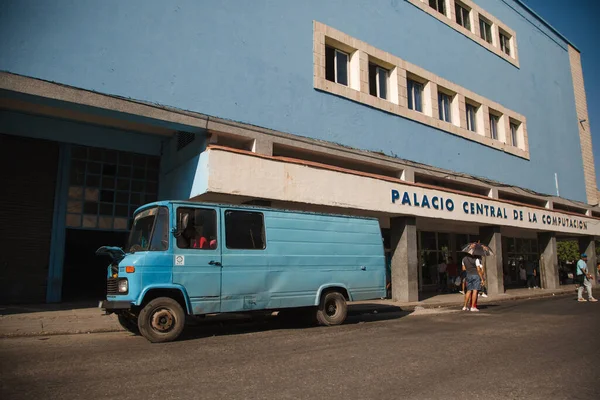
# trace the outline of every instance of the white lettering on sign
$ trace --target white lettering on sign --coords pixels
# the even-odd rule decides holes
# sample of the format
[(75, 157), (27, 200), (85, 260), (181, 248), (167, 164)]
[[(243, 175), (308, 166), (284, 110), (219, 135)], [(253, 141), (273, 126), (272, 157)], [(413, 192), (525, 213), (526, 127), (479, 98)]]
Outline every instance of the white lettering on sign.
[[(531, 224), (538, 224), (538, 212), (514, 206), (510, 207), (496, 204), (495, 206), (484, 202), (470, 201), (462, 201), (462, 210), (464, 214), (478, 216), (484, 216), (489, 218), (509, 220), (510, 210), (512, 207), (512, 217), (514, 221), (522, 221)], [(402, 193), (392, 188), (391, 193), (391, 199), (394, 204), (399, 203), (404, 206), (427, 208), (431, 208), (430, 203), (435, 210), (445, 210), (448, 212), (454, 212), (454, 200), (446, 195), (446, 198), (436, 195), (418, 194), (414, 192), (411, 193), (406, 191)], [(588, 224), (586, 220), (572, 217), (553, 215), (540, 211), (541, 219), (543, 225), (559, 226), (583, 231), (588, 230)], [(442, 207), (445, 203), (446, 207)]]

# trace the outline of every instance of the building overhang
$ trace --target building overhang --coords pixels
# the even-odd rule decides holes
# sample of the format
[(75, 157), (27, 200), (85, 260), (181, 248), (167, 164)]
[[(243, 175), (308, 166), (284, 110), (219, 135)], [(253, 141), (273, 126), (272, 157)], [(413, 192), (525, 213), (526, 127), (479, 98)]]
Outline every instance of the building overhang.
[(44, 116), (108, 127), (127, 131), (154, 135), (171, 136), (176, 132), (183, 131), (194, 133), (205, 133), (207, 126), (208, 118), (199, 114), (186, 113), (181, 110), (168, 109), (160, 106), (84, 90), (68, 86), (5, 72), (0, 72), (0, 109), (13, 111), (21, 113)]
[(408, 183), (399, 179), (346, 170), (297, 160), (257, 155), (253, 153), (210, 145), (200, 156), (194, 182), (189, 197), (199, 201), (213, 194), (239, 196), (330, 207), (334, 207), (340, 210), (363, 210), (379, 214), (383, 213), (391, 216), (415, 216), (447, 221), (492, 225), (571, 235), (600, 236), (600, 219), (578, 214), (521, 205), (517, 203), (468, 194), (452, 190), (445, 190), (421, 184)]

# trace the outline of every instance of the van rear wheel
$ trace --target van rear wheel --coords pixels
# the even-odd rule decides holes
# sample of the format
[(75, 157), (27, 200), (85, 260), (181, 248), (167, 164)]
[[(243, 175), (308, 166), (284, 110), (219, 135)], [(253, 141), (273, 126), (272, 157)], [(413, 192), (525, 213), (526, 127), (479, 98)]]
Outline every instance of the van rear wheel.
[(318, 307), (316, 315), (318, 323), (325, 326), (340, 325), (345, 321), (347, 314), (347, 305), (345, 297), (340, 292), (329, 292), (322, 296), (321, 301)]
[(159, 297), (149, 302), (141, 311), (138, 317), (138, 326), (141, 334), (152, 343), (167, 342), (177, 339), (181, 333), (185, 325), (185, 314), (183, 309), (179, 303), (175, 300), (167, 297)]

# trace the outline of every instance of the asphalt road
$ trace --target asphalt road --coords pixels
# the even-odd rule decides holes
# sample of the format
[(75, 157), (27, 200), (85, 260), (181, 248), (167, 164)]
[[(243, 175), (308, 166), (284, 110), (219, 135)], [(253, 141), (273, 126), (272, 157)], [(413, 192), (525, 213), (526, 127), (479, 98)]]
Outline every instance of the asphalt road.
[(340, 327), (288, 328), (273, 320), (250, 323), (227, 323), (209, 328), (191, 328), (180, 342), (164, 344), (151, 344), (141, 337), (120, 333), (4, 339), (0, 341), (0, 396), (3, 400), (22, 399), (327, 399), (600, 399), (600, 303), (578, 303), (571, 297), (524, 301), (489, 307), (478, 314), (465, 312), (424, 313), (420, 315), (384, 314), (356, 316)]

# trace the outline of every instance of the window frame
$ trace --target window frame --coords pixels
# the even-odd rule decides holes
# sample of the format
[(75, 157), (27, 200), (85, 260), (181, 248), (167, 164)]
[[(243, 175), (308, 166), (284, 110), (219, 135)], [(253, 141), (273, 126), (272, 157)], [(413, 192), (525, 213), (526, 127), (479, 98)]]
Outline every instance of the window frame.
[[(407, 77), (407, 108), (413, 111), (424, 113), (423, 95), (425, 87), (424, 84), (410, 77)], [(420, 87), (419, 94), (419, 103), (416, 102), (415, 89)], [(418, 104), (420, 109), (417, 109), (414, 105)]]
[[(350, 54), (333, 46), (327, 44), (325, 45), (326, 51), (326, 55), (327, 53), (327, 49), (333, 50), (333, 69), (334, 77), (333, 75), (334, 80), (332, 81), (327, 78), (327, 56), (326, 57), (326, 63), (325, 67), (326, 73), (326, 80), (348, 87), (350, 87)], [(343, 54), (346, 58), (346, 73), (345, 77), (346, 83), (339, 82), (338, 67), (338, 54)]]
[(156, 205), (137, 212), (133, 217), (132, 222), (133, 220), (132, 226), (129, 232), (127, 240), (126, 253), (135, 253), (131, 251), (133, 235), (138, 231), (134, 229), (136, 220), (139, 218), (153, 217), (152, 224), (148, 233), (147, 247), (142, 247), (136, 243), (133, 245), (137, 245), (142, 248), (134, 252), (149, 251), (168, 251), (170, 248), (170, 237), (167, 236), (167, 249), (152, 249), (152, 245), (154, 242), (157, 223), (160, 217), (163, 216), (167, 226), (168, 232), (170, 232), (169, 225), (170, 219), (170, 215), (168, 207), (163, 205)]
[[(470, 9), (462, 3), (458, 1), (455, 1), (455, 15), (456, 21), (459, 25), (468, 30), (471, 31), (471, 22), (470, 18), (471, 14), (471, 9)], [(463, 23), (459, 22), (459, 14), (461, 19)], [(464, 14), (462, 13), (466, 13), (466, 19)], [(466, 25), (465, 23), (466, 20)]]
[[(438, 89), (438, 115), (440, 120), (445, 122), (452, 123), (452, 96)], [(448, 105), (447, 106), (447, 112), (442, 106), (444, 100), (447, 100)]]
[(510, 35), (501, 30), (499, 30), (499, 36), (500, 50), (505, 54), (511, 57), (512, 57), (511, 40), (511, 39)]
[[(373, 96), (380, 98), (384, 100), (388, 100), (389, 94), (389, 77), (390, 71), (387, 69), (373, 62), (369, 62), (369, 93)], [(380, 78), (382, 73), (384, 73), (385, 79), (385, 96), (381, 96), (381, 85)], [(372, 92), (371, 82), (372, 76), (372, 72), (371, 68), (374, 68), (374, 83), (375, 93)]]
[[(259, 251), (266, 250), (267, 246), (266, 227), (265, 222), (264, 213), (260, 211), (247, 210), (225, 209), (223, 215), (224, 218), (223, 223), (223, 227), (225, 239), (225, 246), (228, 250), (255, 251)], [(239, 213), (256, 214), (260, 215), (261, 219), (262, 227), (262, 233), (263, 248), (238, 248), (230, 247), (228, 242), (228, 238), (227, 219), (229, 213)]]
[[(465, 103), (466, 119), (466, 129), (472, 132), (477, 133), (477, 112), (479, 107), (467, 102)], [(473, 115), (472, 122), (470, 121), (469, 114), (471, 110)]]
[[(491, 45), (493, 45), (493, 33), (492, 26), (493, 24), (487, 19), (480, 14), (479, 18), (480, 38)], [(483, 27), (484, 29), (481, 28)], [(488, 37), (489, 34), (489, 39)]]
[(215, 230), (214, 235), (216, 242), (216, 248), (210, 248), (210, 238), (208, 238), (209, 248), (189, 247), (180, 247), (178, 240), (175, 240), (175, 247), (180, 250), (218, 250), (220, 242), (219, 231), (218, 210), (208, 207), (202, 207), (180, 206), (176, 207), (175, 216), (176, 216), (175, 223), (176, 231), (181, 233), (182, 235), (183, 231), (180, 232), (180, 216), (183, 211), (191, 212), (195, 214), (198, 210), (207, 211), (211, 211), (214, 215), (214, 224)]
[[(441, 14), (445, 16), (447, 16), (446, 4), (446, 0), (429, 0), (428, 2), (429, 6)], [(441, 6), (442, 10), (439, 9), (441, 4)], [(433, 4), (432, 6), (432, 2), (436, 5), (434, 6)]]
[[(490, 133), (490, 137), (494, 140), (499, 140), (499, 132), (500, 118), (497, 114), (489, 113)], [(492, 128), (494, 125), (495, 129)]]
[(518, 143), (519, 145), (519, 131), (520, 123), (511, 120), (510, 122), (509, 120), (509, 127), (511, 135), (511, 145), (515, 147), (519, 148)]

